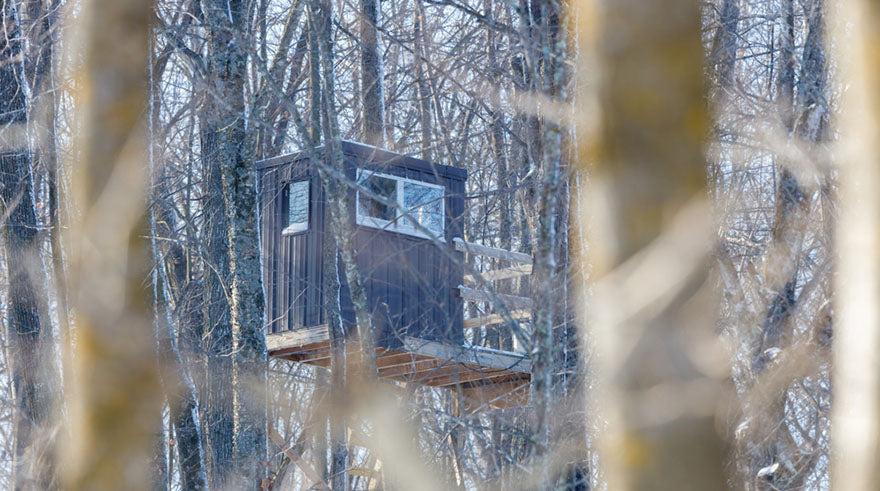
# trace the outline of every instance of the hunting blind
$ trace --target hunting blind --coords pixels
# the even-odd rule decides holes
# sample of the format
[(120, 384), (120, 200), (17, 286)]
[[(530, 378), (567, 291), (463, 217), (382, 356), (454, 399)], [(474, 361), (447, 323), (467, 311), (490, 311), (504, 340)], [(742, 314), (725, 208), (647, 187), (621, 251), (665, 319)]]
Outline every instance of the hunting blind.
[[(467, 243), (462, 241), (466, 171), (344, 140), (342, 144), (346, 175), (331, 177), (343, 181), (350, 198), (354, 249), (358, 269), (362, 278), (376, 341), (379, 377), (440, 387), (459, 387), (477, 407), (503, 407), (526, 402), (531, 363), (524, 354), (467, 345), (465, 330), (503, 322), (505, 317), (525, 317), (523, 310), (464, 320), (464, 302), (502, 301), (513, 309), (530, 308), (530, 299), (465, 287), (465, 253), (486, 256), (514, 264), (509, 268), (488, 272), (484, 281), (531, 273), (531, 259), (528, 255)], [(269, 159), (259, 163), (262, 241), (268, 326), (267, 340), (270, 356), (326, 367), (330, 364), (329, 315), (339, 316), (349, 339), (355, 334), (355, 313), (349, 294), (341, 257), (334, 261), (337, 250), (330, 222), (330, 215), (319, 170), (325, 163), (322, 149)], [(340, 280), (339, 298), (335, 297), (328, 274)]]

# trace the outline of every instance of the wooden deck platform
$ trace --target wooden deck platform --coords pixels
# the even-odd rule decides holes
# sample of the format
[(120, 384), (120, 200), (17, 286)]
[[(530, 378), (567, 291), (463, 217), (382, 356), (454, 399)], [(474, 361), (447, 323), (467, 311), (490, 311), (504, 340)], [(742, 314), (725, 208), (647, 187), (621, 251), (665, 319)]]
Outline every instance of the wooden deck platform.
[[(380, 379), (385, 379), (453, 389), (461, 389), (466, 398), (466, 409), (470, 411), (488, 408), (501, 408), (525, 405), (528, 401), (529, 384), (531, 377), (531, 363), (526, 355), (477, 347), (461, 347), (408, 336), (400, 349), (377, 348), (377, 364)], [(327, 325), (266, 335), (269, 356), (324, 367), (330, 367), (330, 343)]]

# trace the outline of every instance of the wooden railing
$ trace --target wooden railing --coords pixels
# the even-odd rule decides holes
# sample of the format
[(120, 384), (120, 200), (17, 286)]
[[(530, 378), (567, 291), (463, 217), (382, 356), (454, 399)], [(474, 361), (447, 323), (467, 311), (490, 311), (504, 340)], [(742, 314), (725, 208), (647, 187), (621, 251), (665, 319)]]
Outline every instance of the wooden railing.
[(481, 284), (483, 289), (460, 285), (459, 290), (461, 297), (468, 302), (474, 302), (487, 303), (491, 305), (503, 304), (508, 311), (509, 317), (498, 313), (490, 313), (484, 316), (466, 319), (464, 323), (464, 329), (474, 329), (494, 325), (503, 324), (508, 318), (518, 321), (530, 318), (534, 303), (531, 298), (509, 294), (499, 293), (487, 288), (492, 282), (519, 278), (532, 274), (532, 257), (528, 254), (467, 242), (459, 238), (453, 239), (455, 249), (470, 255), (487, 257), (509, 262), (509, 266), (464, 276), (465, 282)]

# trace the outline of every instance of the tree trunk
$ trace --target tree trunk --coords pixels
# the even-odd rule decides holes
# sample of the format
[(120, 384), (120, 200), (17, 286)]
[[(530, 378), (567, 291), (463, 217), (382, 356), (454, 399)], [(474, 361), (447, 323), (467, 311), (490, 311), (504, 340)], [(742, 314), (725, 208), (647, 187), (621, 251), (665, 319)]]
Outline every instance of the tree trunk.
[(385, 122), (382, 71), (382, 59), (380, 54), (377, 27), (379, 23), (379, 0), (360, 0), (360, 14), (359, 23), (360, 27), (361, 75), (361, 85), (363, 109), (362, 114), (363, 134), (364, 142), (382, 148), (385, 142)]
[(82, 115), (76, 140), (73, 208), (81, 212), (72, 226), (71, 287), (77, 330), (75, 365), (70, 397), (70, 438), (64, 455), (65, 489), (102, 490), (149, 488), (154, 437), (160, 421), (161, 396), (154, 353), (151, 349), (153, 334), (149, 292), (145, 285), (151, 266), (145, 205), (147, 193), (145, 114), (147, 95), (148, 42), (152, 3), (136, 0), (92, 0), (80, 5), (77, 37), (85, 53), (74, 77), (87, 89), (77, 93), (75, 105)]
[(423, 0), (415, 0), (414, 5), (413, 34), (414, 38), (414, 56), (415, 74), (419, 107), (419, 118), (421, 133), (421, 155), (424, 160), (432, 161), (433, 132), (431, 114), (431, 99), (424, 59), (427, 55), (426, 49), (425, 18)]
[(875, 489), (880, 479), (880, 455), (877, 451), (880, 440), (880, 312), (880, 264), (877, 252), (880, 248), (880, 174), (878, 163), (880, 130), (877, 118), (880, 113), (880, 68), (876, 54), (880, 22), (880, 7), (877, 3), (863, 0), (845, 0), (830, 10), (835, 16), (828, 24), (832, 39), (828, 45), (834, 49), (841, 80), (847, 80), (848, 88), (842, 94), (842, 106), (840, 110), (840, 141), (836, 144), (839, 178), (839, 216), (836, 230), (838, 267), (835, 279), (835, 313), (837, 320), (834, 336), (834, 371), (831, 481), (833, 489), (860, 491)]
[(210, 90), (215, 99), (207, 118), (217, 147), (212, 159), (220, 172), (228, 229), (226, 233), (229, 257), (230, 288), (229, 292), (232, 340), (234, 427), (232, 446), (233, 468), (236, 473), (237, 487), (258, 488), (265, 473), (262, 462), (266, 460), (266, 417), (265, 396), (267, 359), (263, 318), (264, 305), (257, 220), (256, 178), (253, 166), (253, 140), (245, 121), (247, 67), (246, 34), (249, 23), (247, 2), (239, 1), (204, 0), (202, 6), (209, 30), (208, 43), (208, 66)]
[(233, 413), (233, 390), (230, 382), (233, 375), (232, 354), (233, 348), (230, 306), (228, 302), (229, 288), (231, 281), (227, 240), (228, 221), (222, 195), (222, 180), (219, 167), (214, 160), (219, 148), (217, 127), (207, 117), (210, 105), (200, 112), (202, 160), (205, 171), (204, 226), (206, 238), (206, 249), (204, 269), (204, 311), (206, 350), (205, 425), (208, 430), (207, 440), (209, 444), (209, 482), (212, 488), (226, 487), (232, 468)]
[[(555, 306), (559, 304), (557, 241), (557, 222), (559, 214), (563, 139), (559, 122), (550, 120), (545, 116), (539, 125), (542, 129), (540, 146), (542, 153), (540, 161), (540, 183), (534, 191), (538, 203), (533, 254), (532, 297), (536, 304), (532, 317), (534, 329), (532, 339), (532, 389), (534, 397), (535, 417), (534, 436), (536, 443), (533, 453), (540, 455), (550, 451), (550, 419), (553, 415), (555, 398), (553, 392), (556, 348), (554, 334)], [(553, 1), (542, 3), (539, 7), (540, 15), (539, 42), (543, 48), (541, 63), (544, 68), (540, 85), (541, 92), (552, 101), (559, 102), (566, 100), (565, 89), (566, 70), (564, 63), (554, 62), (565, 57), (567, 36), (560, 31), (561, 4)], [(553, 478), (545, 473), (541, 479), (541, 486), (548, 489), (553, 485)]]
[(159, 211), (154, 211), (151, 227), (153, 232), (152, 239), (156, 270), (153, 287), (155, 300), (156, 330), (158, 357), (163, 376), (162, 384), (176, 438), (180, 477), (183, 488), (195, 490), (208, 488), (204, 462), (204, 451), (202, 447), (202, 432), (195, 386), (183, 358), (175, 335), (172, 308), (174, 304), (163, 255), (155, 238), (159, 233), (156, 216)]
[(347, 373), (350, 385), (353, 377), (368, 381), (376, 376), (376, 361), (374, 333), (372, 319), (369, 312), (366, 293), (361, 274), (357, 267), (353, 239), (354, 234), (351, 196), (340, 180), (346, 175), (341, 146), (341, 141), (335, 99), (334, 55), (331, 30), (332, 6), (328, 0), (314, 0), (319, 18), (319, 33), (318, 37), (322, 64), (322, 90), (324, 131), (325, 163), (319, 167), (329, 207), (331, 230), (336, 241), (354, 309), (358, 341), (361, 347), (359, 359), (353, 362), (356, 373)]
[[(706, 203), (703, 146), (707, 133), (699, 7), (695, 2), (628, 0), (608, 3), (592, 2), (592, 12), (576, 12), (584, 55), (595, 45), (595, 70), (602, 74), (597, 93), (583, 93), (584, 103), (598, 102), (601, 111), (600, 134), (580, 136), (580, 163), (596, 162), (587, 196), (591, 239), (589, 263), (582, 257), (581, 268), (591, 263), (597, 282), (590, 312), (603, 391), (594, 406), (603, 408), (609, 425), (600, 434), (601, 460), (609, 489), (701, 490), (725, 488), (725, 445), (715, 426), (716, 406), (723, 395), (724, 364), (697, 367), (692, 350), (720, 350), (712, 324), (715, 316), (707, 267), (712, 224)], [(645, 293), (646, 284), (632, 276), (640, 272), (651, 275), (651, 292), (663, 292), (664, 302), (647, 312), (622, 299)], [(654, 269), (673, 258), (688, 258), (676, 265), (675, 275), (657, 275)], [(582, 77), (591, 75), (581, 63)], [(584, 119), (578, 127), (594, 127)], [(657, 405), (647, 402), (657, 396)], [(665, 407), (663, 415), (654, 412)]]
[[(773, 288), (767, 310), (762, 321), (760, 334), (754, 345), (751, 357), (751, 369), (756, 379), (772, 372), (771, 365), (777, 351), (791, 346), (793, 333), (793, 314), (798, 301), (798, 280), (802, 246), (809, 217), (811, 198), (797, 180), (793, 171), (806, 163), (789, 160), (782, 155), (776, 194), (776, 213), (769, 252), (765, 260), (768, 266), (766, 282)], [(793, 2), (786, 2), (783, 17), (786, 23), (781, 49), (782, 53), (777, 100), (783, 119), (782, 124), (789, 138), (812, 144), (819, 143), (827, 129), (828, 113), (825, 93), (827, 76), (824, 58), (824, 22), (820, 4), (814, 2), (808, 13), (808, 31), (795, 100), (794, 15)], [(785, 406), (788, 389), (787, 385), (771, 398), (762, 398), (745, 410), (748, 417), (745, 443), (750, 462), (743, 477), (745, 483), (754, 483), (758, 489), (774, 487), (795, 487), (805, 477), (796, 464), (798, 445), (784, 423), (787, 417)], [(756, 478), (758, 472), (776, 464), (778, 471)]]

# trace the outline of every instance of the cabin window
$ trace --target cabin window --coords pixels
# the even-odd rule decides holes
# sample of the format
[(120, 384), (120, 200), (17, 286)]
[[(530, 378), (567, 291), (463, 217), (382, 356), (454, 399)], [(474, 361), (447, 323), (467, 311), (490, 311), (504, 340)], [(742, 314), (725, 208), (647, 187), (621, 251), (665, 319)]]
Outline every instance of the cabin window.
[(304, 231), (308, 229), (309, 215), (310, 190), (308, 180), (290, 182), (286, 187), (287, 203), (287, 210), (285, 227), (282, 232), (284, 234), (292, 234)]
[(363, 169), (358, 169), (358, 184), (363, 191), (359, 190), (357, 194), (357, 224), (423, 237), (435, 236), (442, 239), (444, 232), (444, 190), (442, 186), (395, 176), (378, 173)]

